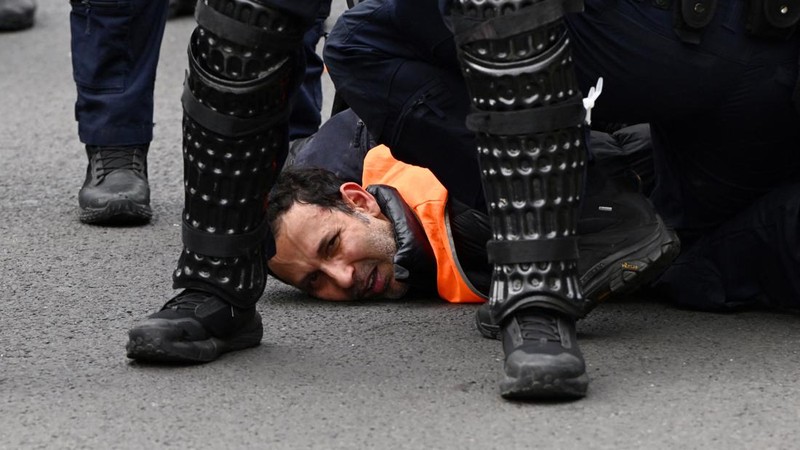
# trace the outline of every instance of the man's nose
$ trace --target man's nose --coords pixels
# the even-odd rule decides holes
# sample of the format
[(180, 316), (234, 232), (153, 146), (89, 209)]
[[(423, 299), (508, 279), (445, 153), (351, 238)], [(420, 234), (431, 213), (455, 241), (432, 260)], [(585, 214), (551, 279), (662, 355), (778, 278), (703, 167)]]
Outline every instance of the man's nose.
[(327, 262), (322, 269), (327, 275), (338, 286), (342, 288), (347, 289), (353, 285), (355, 269), (352, 265), (342, 261), (333, 260)]

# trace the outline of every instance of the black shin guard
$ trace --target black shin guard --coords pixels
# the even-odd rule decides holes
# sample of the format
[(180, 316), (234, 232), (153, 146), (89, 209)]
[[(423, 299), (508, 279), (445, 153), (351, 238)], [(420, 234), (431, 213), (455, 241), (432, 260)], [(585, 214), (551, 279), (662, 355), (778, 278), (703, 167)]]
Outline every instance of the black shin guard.
[(566, 0), (500, 1), (454, 0), (452, 14), (461, 65), (472, 100), (473, 112), (467, 119), (467, 126), (476, 133), (484, 186), (494, 239), (488, 243), (489, 257), (494, 266), (490, 303), (495, 323), (500, 323), (520, 308), (537, 307), (557, 311), (570, 317), (579, 317), (583, 302), (577, 272), (576, 222), (586, 157), (583, 123), (585, 113), (573, 66), (567, 33), (562, 17), (564, 13), (582, 10), (582, 1)]
[(184, 109), (183, 138), (185, 205), (183, 216), (183, 250), (173, 277), (175, 288), (195, 289), (218, 295), (228, 303), (241, 307), (251, 307), (262, 295), (266, 282), (266, 256), (262, 245), (267, 232), (265, 217), (265, 199), (288, 148), (287, 124), (290, 92), (298, 82), (298, 52), (304, 30), (301, 23), (284, 13), (247, 0), (210, 0), (198, 3), (196, 14), (198, 24), (189, 44), (189, 68), (182, 100)]

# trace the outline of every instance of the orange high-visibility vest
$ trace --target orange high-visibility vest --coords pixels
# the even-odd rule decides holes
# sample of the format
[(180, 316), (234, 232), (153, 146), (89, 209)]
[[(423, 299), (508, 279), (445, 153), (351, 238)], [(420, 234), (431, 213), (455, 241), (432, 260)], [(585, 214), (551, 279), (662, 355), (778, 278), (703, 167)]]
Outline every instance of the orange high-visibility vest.
[(387, 146), (379, 145), (369, 151), (365, 159), (362, 182), (365, 187), (370, 185), (381, 184), (394, 187), (417, 216), (433, 249), (437, 268), (437, 288), (439, 296), (448, 301), (457, 303), (468, 302), (482, 302), (487, 299), (468, 280), (461, 269), (455, 254), (446, 206), (448, 195), (447, 190), (428, 169), (403, 163), (393, 158)]

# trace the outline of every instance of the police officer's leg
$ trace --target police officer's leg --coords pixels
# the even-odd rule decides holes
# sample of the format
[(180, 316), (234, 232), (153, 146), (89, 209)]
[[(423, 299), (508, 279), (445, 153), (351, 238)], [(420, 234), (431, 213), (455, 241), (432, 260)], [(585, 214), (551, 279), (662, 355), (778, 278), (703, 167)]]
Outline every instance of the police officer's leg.
[(128, 357), (141, 360), (201, 362), (216, 359), (221, 353), (258, 345), (263, 334), (261, 320), (254, 306), (263, 292), (266, 279), (265, 239), (267, 232), (264, 201), (287, 149), (289, 99), (302, 74), (301, 38), (318, 11), (317, 1), (236, 0), (199, 2), (196, 13), (198, 24), (189, 43), (189, 69), (182, 100), (184, 108), (183, 133), (185, 204), (183, 214), (183, 249), (173, 276), (174, 287), (186, 289), (129, 333)]
[(658, 285), (658, 292), (665, 293), (672, 302), (685, 307), (715, 311), (732, 311), (742, 308), (770, 308), (784, 310), (800, 311), (800, 183), (769, 193), (742, 212), (716, 229), (705, 234), (689, 247), (663, 276)]
[[(654, 6), (656, 2), (586, 0), (586, 13), (566, 15), (567, 24), (572, 32), (574, 55), (579, 82), (583, 88), (603, 75), (605, 81), (603, 92), (592, 115), (596, 119), (626, 123), (650, 122), (652, 126), (655, 168), (658, 181), (651, 198), (667, 224), (676, 228), (694, 230), (718, 226), (788, 179), (800, 169), (797, 147), (800, 136), (796, 125), (800, 119), (791, 100), (798, 76), (798, 52), (800, 36), (796, 31), (791, 39), (772, 39), (753, 35), (748, 29), (746, 17), (748, 9), (746, 0), (717, 1), (712, 21), (703, 29), (700, 44), (687, 44), (675, 33), (675, 11)], [(707, 75), (698, 79), (698, 72)]]
[(537, 1), (523, 4), (518, 2), (458, 0), (453, 2), (451, 12), (462, 68), (476, 112), (468, 117), (467, 124), (476, 134), (493, 235), (487, 249), (494, 269), (490, 302), (492, 314), (502, 328), (506, 378), (501, 384), (501, 395), (510, 398), (578, 397), (585, 395), (588, 383), (583, 357), (577, 345), (575, 326), (583, 301), (577, 275), (576, 221), (586, 157), (583, 123), (584, 111), (572, 64), (569, 39), (563, 20), (564, 12), (581, 10), (581, 1)]
[(470, 207), (485, 209), (474, 146), (474, 135), (462, 125), (470, 106), (463, 79), (460, 74), (451, 35), (442, 21), (436, 3), (428, 0), (405, 0), (360, 3), (342, 15), (331, 31), (323, 55), (338, 93), (364, 122), (377, 141), (390, 147), (394, 157), (407, 163), (429, 168), (448, 189), (451, 195)]
[(319, 13), (312, 26), (303, 37), (303, 46), (306, 62), (306, 66), (303, 81), (292, 103), (289, 125), (289, 137), (292, 141), (313, 135), (321, 125), (321, 113), (323, 98), (321, 78), (324, 70), (324, 65), (322, 59), (316, 50), (318, 44), (325, 34), (325, 22), (330, 14), (332, 0), (323, 0)]
[(147, 222), (151, 216), (146, 156), (153, 133), (153, 92), (160, 47), (167, 13), (167, 1), (124, 0), (117, 2), (72, 2), (71, 29), (73, 73), (78, 95), (75, 110), (80, 141), (85, 144), (89, 161), (84, 184), (79, 194), (80, 218), (83, 222), (99, 224), (118, 222)]

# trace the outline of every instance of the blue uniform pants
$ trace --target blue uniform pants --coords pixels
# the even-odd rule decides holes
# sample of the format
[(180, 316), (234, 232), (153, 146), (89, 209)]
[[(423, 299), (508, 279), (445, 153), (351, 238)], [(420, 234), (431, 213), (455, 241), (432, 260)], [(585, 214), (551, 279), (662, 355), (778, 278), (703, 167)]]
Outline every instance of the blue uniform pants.
[[(81, 143), (99, 146), (117, 146), (147, 144), (153, 139), (153, 91), (161, 43), (168, 12), (168, 0), (73, 0), (70, 18), (73, 75), (78, 91), (75, 112)], [(310, 51), (308, 81), (298, 94), (292, 119), (292, 132), (299, 137), (315, 132), (320, 122), (322, 61), (314, 55), (314, 48), (322, 33), (322, 25), (330, 10), (330, 0), (274, 0), (261, 2), (283, 9), (309, 23), (318, 20), (305, 36)]]
[(324, 65), (322, 59), (316, 52), (316, 47), (324, 35), (324, 24), (330, 13), (332, 0), (322, 0), (320, 10), (311, 28), (304, 34), (303, 43), (306, 65), (304, 79), (292, 102), (292, 108), (289, 121), (289, 139), (293, 140), (310, 136), (318, 130), (321, 123), (321, 113), (323, 98), (321, 77), (324, 70)]
[(650, 3), (631, 0), (587, 0), (585, 13), (568, 16), (577, 70), (584, 90), (600, 76), (604, 76), (604, 90), (593, 113), (593, 118), (622, 123), (650, 122), (658, 183), (652, 198), (665, 221), (685, 234), (703, 234), (736, 215), (759, 198), (778, 187), (800, 181), (800, 117), (791, 99), (798, 76), (798, 35), (787, 41), (773, 41), (748, 36), (744, 29), (744, 0), (718, 1), (713, 20), (704, 33), (700, 45), (684, 44), (673, 31), (673, 11), (651, 7)]
[(79, 139), (85, 144), (99, 146), (117, 146), (147, 144), (152, 140), (153, 128), (153, 92), (160, 47), (168, 9), (168, 0), (87, 0), (73, 2), (70, 16), (73, 75), (78, 94), (75, 106), (75, 116), (78, 123)]
[(763, 196), (734, 217), (690, 244), (663, 276), (656, 287), (664, 290), (667, 297), (680, 305), (692, 308), (723, 312), (744, 308), (767, 308), (800, 312), (800, 183), (775, 190)]

